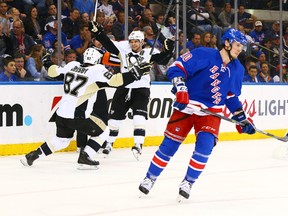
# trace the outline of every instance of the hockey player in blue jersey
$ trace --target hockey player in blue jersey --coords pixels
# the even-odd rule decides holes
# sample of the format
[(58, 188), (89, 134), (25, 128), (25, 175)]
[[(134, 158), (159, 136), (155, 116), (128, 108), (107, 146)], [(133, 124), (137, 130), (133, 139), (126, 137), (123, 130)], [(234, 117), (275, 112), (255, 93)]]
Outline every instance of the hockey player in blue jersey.
[(204, 169), (210, 155), (218, 140), (218, 136), (220, 124), (220, 118), (197, 111), (186, 105), (191, 104), (218, 113), (222, 112), (222, 108), (225, 104), (232, 114), (234, 120), (244, 123), (244, 127), (236, 126), (239, 133), (246, 133), (251, 134), (255, 133), (252, 120), (247, 118), (238, 97), (241, 93), (242, 81), (244, 74), (244, 68), (237, 58), (246, 44), (246, 38), (240, 31), (230, 28), (222, 35), (222, 43), (223, 47), (220, 51), (210, 48), (199, 48), (186, 53), (179, 57), (166, 72), (173, 85), (172, 91), (177, 96), (173, 105), (174, 110), (170, 118), (164, 133), (165, 136), (159, 148), (154, 154), (145, 178), (140, 184), (139, 189), (143, 194), (148, 194), (158, 177), (164, 169), (192, 128), (194, 127), (196, 138), (195, 148), (189, 162), (187, 171), (185, 176), (179, 187), (179, 198), (189, 198), (192, 185), (198, 178)]

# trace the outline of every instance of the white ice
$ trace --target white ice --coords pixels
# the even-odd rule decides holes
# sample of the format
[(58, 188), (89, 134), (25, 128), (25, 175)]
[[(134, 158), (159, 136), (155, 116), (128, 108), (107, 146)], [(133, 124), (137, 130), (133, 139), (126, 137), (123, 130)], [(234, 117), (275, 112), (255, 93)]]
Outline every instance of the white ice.
[(208, 216), (288, 216), (288, 159), (281, 159), (273, 153), (281, 148), (287, 148), (288, 144), (272, 139), (263, 140), (223, 142), (218, 143), (203, 173), (192, 188), (190, 199), (178, 204), (176, 200), (178, 192), (178, 186), (185, 174), (188, 162), (194, 148), (193, 144), (183, 145), (155, 183), (154, 187), (147, 196), (139, 198), (138, 185), (145, 175), (152, 157), (157, 147), (144, 147), (140, 162), (136, 161), (129, 149), (114, 149), (109, 158), (103, 158), (103, 155), (96, 155), (101, 164), (99, 170), (76, 170), (77, 152), (63, 153), (57, 153), (43, 159), (36, 161), (32, 167), (24, 167), (19, 160), (22, 156), (9, 156), (0, 158), (0, 216), (96, 216), (101, 215), (122, 216), (152, 216), (156, 215), (167, 216), (177, 215)]

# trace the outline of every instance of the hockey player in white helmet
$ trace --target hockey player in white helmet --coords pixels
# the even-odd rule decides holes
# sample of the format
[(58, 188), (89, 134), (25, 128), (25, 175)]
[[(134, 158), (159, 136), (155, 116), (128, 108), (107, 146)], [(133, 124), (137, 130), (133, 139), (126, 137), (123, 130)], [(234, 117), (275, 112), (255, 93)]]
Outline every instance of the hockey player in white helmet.
[(99, 64), (102, 56), (95, 48), (88, 48), (84, 53), (84, 61), (83, 65), (76, 61), (70, 62), (62, 68), (55, 65), (49, 67), (48, 72), (49, 76), (54, 77), (64, 74), (64, 85), (63, 83), (64, 92), (59, 107), (56, 112), (56, 136), (48, 140), (35, 150), (25, 155), (25, 156), (21, 161), (24, 166), (31, 166), (36, 159), (47, 156), (57, 151), (65, 148), (69, 145), (70, 141), (73, 137), (75, 130), (91, 136), (86, 145), (80, 152), (78, 160), (79, 168), (81, 169), (86, 168), (93, 169), (100, 165), (98, 161), (93, 160), (94, 156), (104, 142), (103, 133), (107, 125), (103, 121), (100, 116), (95, 115), (92, 111), (94, 100), (90, 100), (99, 89), (106, 87), (116, 87), (129, 84), (135, 80), (135, 76), (130, 73), (123, 74), (119, 73), (114, 75), (106, 69), (103, 65)]
[[(145, 134), (145, 124), (148, 117), (147, 110), (150, 94), (150, 74), (147, 74), (140, 79), (129, 84), (118, 87), (113, 97), (109, 117), (108, 125), (110, 129), (110, 134), (105, 144), (104, 154), (109, 154), (112, 149), (113, 144), (118, 135), (121, 122), (125, 119), (128, 111), (131, 107), (133, 113), (134, 133), (134, 145), (131, 149), (137, 161), (142, 152), (142, 146), (144, 142)], [(127, 41), (113, 42), (119, 51), (119, 56), (122, 62), (121, 71), (123, 74), (130, 72), (137, 73), (137, 68), (138, 66), (142, 67), (143, 64), (150, 69), (153, 63), (163, 64), (163, 65), (167, 64), (171, 57), (174, 49), (174, 41), (167, 39), (164, 42), (164, 50), (160, 52), (156, 50), (151, 54), (151, 48), (143, 48), (144, 42), (144, 35), (142, 31), (136, 30), (131, 32)], [(97, 28), (97, 24), (92, 22), (90, 30), (98, 34), (99, 29)]]

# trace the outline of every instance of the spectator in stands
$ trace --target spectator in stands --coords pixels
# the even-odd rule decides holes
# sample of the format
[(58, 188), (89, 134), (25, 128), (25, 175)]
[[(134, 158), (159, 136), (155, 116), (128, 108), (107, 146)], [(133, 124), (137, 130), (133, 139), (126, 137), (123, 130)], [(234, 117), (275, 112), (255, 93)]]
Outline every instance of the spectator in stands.
[[(167, 16), (168, 18), (168, 26), (169, 30), (174, 37), (175, 37), (176, 33), (176, 19), (173, 15), (169, 15)], [(164, 16), (163, 17), (164, 19)], [(170, 38), (171, 40), (171, 37)]]
[(23, 25), (24, 23), (25, 33), (26, 33), (32, 37), (36, 43), (40, 44), (42, 40), (42, 32), (43, 28), (40, 25), (40, 24), (38, 16), (38, 11), (36, 7), (34, 6), (32, 6), (27, 14), (27, 16), (24, 20)]
[[(288, 81), (287, 71), (286, 64), (282, 64), (282, 82), (287, 83)], [(280, 72), (280, 63), (276, 68), (276, 73), (273, 77), (273, 82), (281, 82), (280, 75), (279, 76)]]
[(160, 51), (162, 50), (162, 43), (158, 40), (155, 42), (156, 38), (152, 28), (151, 26), (145, 26), (142, 30), (144, 33), (144, 39), (145, 37), (144, 41), (146, 44), (147, 45), (152, 48), (154, 44), (155, 43), (155, 44), (154, 48)]
[[(213, 33), (217, 38), (217, 42), (218, 40), (219, 44), (221, 43), (222, 31), (223, 31), (222, 28), (217, 25), (213, 25), (211, 22), (209, 13), (205, 11), (206, 10), (202, 7), (200, 7), (200, 0), (192, 0), (192, 5), (191, 10), (188, 11), (187, 20), (188, 20), (195, 26), (203, 32), (208, 32)], [(192, 33), (195, 32), (196, 29), (192, 27), (191, 28)]]
[[(162, 13), (160, 13), (155, 16), (155, 21), (158, 29), (161, 29), (161, 32), (165, 38), (170, 38), (170, 39), (176, 36), (175, 35), (176, 30), (174, 33), (174, 28), (173, 27), (173, 32), (171, 31), (170, 31), (169, 27), (165, 26), (165, 22), (163, 26), (162, 23), (163, 25), (164, 14)], [(169, 25), (171, 22), (171, 26), (173, 26), (175, 25), (176, 28), (176, 25), (174, 19), (176, 19), (172, 16), (168, 17), (168, 19)]]
[(264, 52), (259, 51), (256, 53), (257, 63), (256, 61), (256, 66), (258, 70), (259, 73), (262, 69), (261, 68), (261, 63), (266, 62), (266, 57)]
[(84, 12), (80, 14), (80, 23), (88, 23), (89, 21), (89, 17), (88, 13)]
[(27, 72), (24, 67), (25, 63), (24, 55), (20, 53), (16, 53), (14, 56), (14, 58), (16, 69), (15, 75), (16, 75), (19, 81), (25, 81), (29, 80), (29, 76)]
[[(112, 26), (111, 29), (111, 33), (115, 36), (115, 40), (118, 41), (124, 40), (125, 32), (125, 12), (123, 11), (119, 11), (116, 15), (117, 19), (116, 20)], [(129, 34), (133, 31), (132, 26), (129, 22), (128, 24), (128, 34)]]
[(186, 45), (186, 46), (190, 51), (196, 48), (202, 47), (201, 42), (200, 44), (201, 39), (201, 35), (198, 33), (194, 33), (193, 35), (192, 33), (192, 37), (191, 40), (188, 41)]
[(218, 51), (217, 43), (217, 39), (215, 35), (211, 34), (211, 38), (210, 42), (211, 48), (217, 49)]
[(0, 24), (0, 66), (1, 64), (1, 59), (2, 61), (1, 57), (2, 57), (6, 54), (10, 55), (14, 54), (12, 52), (12, 42), (10, 38), (4, 33), (3, 32), (3, 27), (1, 23)]
[(134, 17), (141, 16), (146, 8), (150, 8), (149, 5), (149, 1), (147, 0), (139, 0), (139, 4), (138, 2), (137, 4), (133, 6), (134, 16)]
[(99, 10), (97, 10), (96, 20), (98, 24), (99, 25), (103, 27), (105, 26), (105, 13)]
[(178, 35), (179, 43), (179, 54), (181, 55), (187, 52), (189, 52), (189, 48), (188, 50), (187, 45), (185, 51), (184, 48), (184, 43), (185, 45), (186, 41), (184, 41), (184, 35), (183, 31), (179, 31), (179, 37)]
[[(245, 58), (245, 64), (244, 62), (245, 70), (245, 75), (247, 75), (250, 67), (251, 66), (253, 65), (256, 66), (256, 60), (251, 56), (249, 56)], [(258, 72), (258, 69), (257, 70)]]
[(74, 0), (73, 7), (73, 8), (77, 8), (78, 9), (80, 13), (84, 13), (85, 12), (89, 15), (89, 19), (92, 20), (93, 20), (95, 5), (94, 1), (92, 0)]
[(254, 23), (254, 30), (251, 31), (249, 35), (251, 36), (254, 41), (254, 43), (258, 44), (262, 44), (261, 43), (266, 36), (266, 32), (263, 30), (263, 26), (261, 20), (260, 22), (259, 20)]
[(91, 33), (88, 28), (89, 28), (88, 24), (81, 24), (80, 28), (79, 29), (80, 34), (74, 36), (71, 41), (70, 43), (70, 47), (76, 51), (77, 55), (77, 61), (83, 63), (83, 54), (87, 48), (88, 48), (91, 41)]
[[(237, 18), (238, 20), (236, 21), (240, 24), (244, 26), (245, 30), (246, 33), (250, 33), (253, 28), (253, 25), (257, 19), (257, 17), (256, 16), (245, 11), (245, 6), (242, 4), (241, 3), (238, 7)], [(234, 18), (236, 17), (233, 15), (232, 14), (231, 21), (233, 23), (235, 22)]]
[(269, 83), (273, 82), (273, 80), (271, 76), (270, 77), (269, 66), (268, 62), (264, 61), (260, 63), (261, 70), (258, 76), (259, 83), (260, 82), (264, 82)]
[[(272, 63), (275, 67), (279, 64), (280, 48), (280, 35), (274, 35), (272, 38), (272, 48), (271, 46), (273, 53), (272, 59)], [(283, 59), (283, 63), (287, 63), (285, 61), (287, 60)], [(283, 54), (284, 56), (284, 53)]]
[(4, 71), (0, 73), (0, 82), (11, 82), (16, 81), (18, 80), (15, 74), (16, 70), (15, 62), (13, 58), (10, 56), (3, 59)]
[(13, 22), (16, 20), (22, 20), (22, 18), (20, 12), (17, 8), (13, 7), (12, 7), (8, 10), (9, 18), (8, 17), (10, 24), (10, 31), (13, 27)]
[(205, 32), (201, 34), (200, 44), (204, 47), (211, 47), (211, 33), (207, 32)]
[(121, 11), (125, 11), (125, 0), (115, 0), (112, 4), (114, 14), (117, 15), (118, 12)]
[(30, 7), (34, 6), (36, 7), (45, 8), (46, 6), (46, 1), (44, 0), (36, 0), (38, 1), (32, 0), (22, 0), (24, 7), (26, 15), (27, 14), (28, 14)]
[[(254, 40), (250, 35), (249, 36), (245, 30), (245, 27), (243, 25), (239, 24), (238, 24), (238, 30), (242, 32), (245, 36), (247, 41), (247, 43), (244, 47), (243, 50), (246, 51), (247, 51), (247, 49), (251, 48), (251, 51), (249, 51), (254, 53), (258, 51), (259, 49), (259, 47), (255, 45), (254, 44)], [(239, 57), (240, 59), (240, 56)]]
[[(143, 17), (143, 19), (147, 18), (149, 22), (149, 24), (152, 28), (155, 35), (157, 35), (159, 30), (155, 21), (154, 20), (152, 13), (152, 10), (149, 8), (145, 8), (143, 12), (143, 14), (141, 18), (142, 19)], [(162, 44), (165, 39), (166, 39), (160, 31), (159, 40)], [(141, 27), (142, 28), (145, 26)]]
[(25, 60), (27, 61), (29, 57), (28, 55), (30, 54), (31, 48), (35, 43), (32, 37), (25, 33), (24, 32), (24, 28), (23, 24), (21, 20), (17, 20), (13, 22), (13, 28), (9, 36), (12, 41), (12, 53), (21, 52), (19, 53), (25, 54)]
[(279, 36), (280, 34), (280, 22), (278, 21), (274, 21), (272, 24), (271, 29), (268, 29), (266, 33), (266, 36), (271, 39), (275, 38), (275, 36)]
[(219, 27), (222, 26), (222, 23), (220, 19), (218, 18), (219, 16), (215, 10), (214, 6), (213, 5), (213, 1), (211, 0), (207, 0), (205, 3), (205, 11), (208, 12), (210, 21), (214, 28), (214, 24), (215, 25)]
[(26, 63), (25, 67), (30, 76), (34, 78), (35, 81), (44, 80), (45, 80), (44, 75), (45, 74), (47, 74), (47, 72), (43, 66), (42, 60), (42, 56), (45, 49), (44, 48), (41, 44), (37, 44), (33, 46), (32, 46), (30, 55), (29, 55), (30, 57)]
[(272, 42), (270, 38), (267, 37), (263, 39), (261, 43), (262, 46), (264, 46), (260, 48), (259, 51), (264, 52), (266, 57), (266, 61), (267, 61), (271, 64), (273, 61), (272, 45)]
[(244, 76), (243, 81), (244, 82), (253, 82), (257, 83), (259, 82), (258, 79), (257, 75), (258, 73), (257, 67), (255, 65), (251, 65), (248, 69), (248, 73)]
[(77, 8), (73, 8), (70, 12), (69, 16), (63, 19), (62, 20), (62, 31), (66, 34), (68, 42), (69, 41), (72, 39), (73, 35), (74, 36), (78, 34), (79, 34), (80, 20), (80, 14), (78, 9)]
[(218, 19), (219, 19), (221, 23), (221, 26), (225, 32), (227, 29), (232, 27), (232, 23), (231, 20), (233, 14), (231, 10), (231, 4), (229, 3), (225, 3), (223, 9), (223, 11), (219, 14)]
[[(43, 66), (44, 66), (46, 71), (48, 71), (48, 68), (52, 65), (65, 66), (64, 57), (64, 55), (63, 51), (58, 52), (58, 51), (56, 48), (51, 54), (50, 56), (49, 54), (49, 58), (45, 59), (45, 60), (44, 62), (42, 58)], [(52, 78), (48, 78), (48, 74), (46, 74), (47, 80), (53, 80)], [(61, 63), (58, 61), (58, 58), (60, 55)]]
[(3, 33), (6, 33), (4, 34), (9, 35), (10, 30), (10, 26), (9, 17), (7, 13), (8, 9), (7, 3), (2, 1), (0, 1), (0, 24), (2, 24), (3, 28)]
[(67, 64), (72, 61), (76, 61), (77, 57), (77, 54), (75, 50), (73, 49), (69, 49), (65, 51), (64, 54), (64, 58), (65, 64)]
[[(47, 23), (44, 29), (48, 32), (43, 36), (42, 43), (42, 44), (47, 51), (49, 51), (51, 48), (53, 51), (53, 43), (56, 39), (57, 41), (57, 35), (58, 21), (53, 16), (49, 16), (51, 17), (47, 18)], [(69, 43), (68, 45), (67, 37), (65, 33), (61, 32), (61, 37), (63, 46), (64, 45), (65, 50), (70, 48)]]
[(102, 0), (102, 4), (98, 7), (98, 10), (102, 11), (103, 13), (104, 11), (106, 22), (108, 22), (108, 19), (111, 17), (115, 17), (115, 15), (113, 11), (113, 7), (110, 3), (109, 5), (109, 0)]

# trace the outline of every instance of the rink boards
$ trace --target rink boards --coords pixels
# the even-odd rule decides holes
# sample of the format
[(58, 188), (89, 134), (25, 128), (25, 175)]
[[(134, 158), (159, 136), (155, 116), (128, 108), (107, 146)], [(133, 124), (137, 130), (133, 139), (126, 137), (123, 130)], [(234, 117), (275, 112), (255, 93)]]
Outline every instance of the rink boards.
[[(1, 83), (0, 126), (1, 135), (0, 138), (0, 155), (4, 155), (23, 154), (33, 149), (49, 138), (55, 133), (55, 127), (54, 123), (49, 121), (57, 108), (63, 91), (61, 82), (21, 82), (13, 84)], [(288, 93), (288, 85), (275, 84), (269, 85), (252, 85), (244, 84), (240, 98), (247, 115), (253, 119), (255, 124), (258, 128), (280, 136), (284, 135), (285, 132), (288, 127)], [(149, 105), (149, 117), (146, 127), (146, 136), (144, 145), (159, 145), (163, 137), (163, 133), (169, 117), (172, 111), (171, 105), (175, 96), (170, 92), (171, 88), (171, 83), (161, 83), (157, 82), (152, 84), (151, 91), (151, 99)], [(119, 137), (115, 143), (114, 147), (123, 148), (133, 146), (133, 123), (130, 111), (121, 126)], [(254, 139), (267, 138), (262, 134), (249, 135), (241, 135), (237, 133), (233, 124), (222, 121), (219, 139), (224, 140)], [(195, 141), (193, 129), (184, 143), (191, 143)], [(106, 89), (110, 104), (115, 89)], [(74, 140), (66, 150), (67, 151), (75, 150), (76, 145)], [(223, 113), (227, 118), (232, 116), (226, 108)]]

